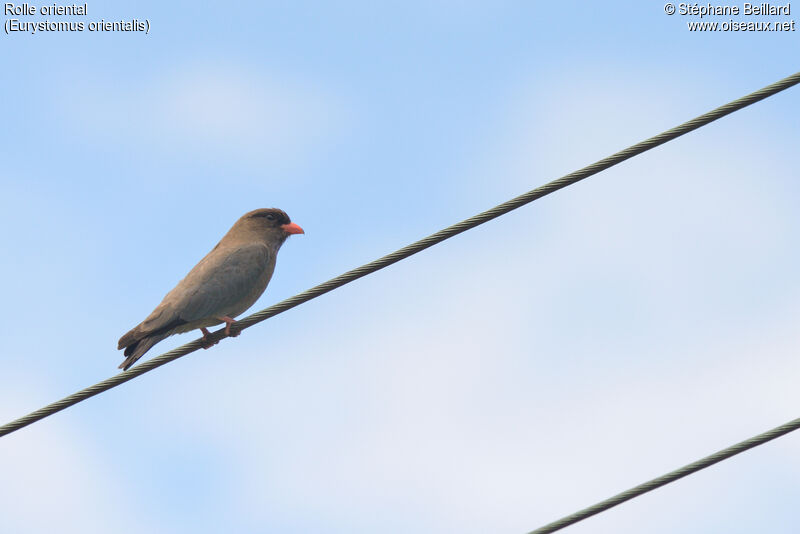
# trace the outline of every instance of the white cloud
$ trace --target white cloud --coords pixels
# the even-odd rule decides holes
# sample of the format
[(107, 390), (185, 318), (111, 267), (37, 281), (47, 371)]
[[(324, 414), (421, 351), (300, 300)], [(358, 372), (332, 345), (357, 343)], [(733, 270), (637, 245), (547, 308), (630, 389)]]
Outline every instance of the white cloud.
[(182, 67), (136, 79), (130, 85), (122, 86), (87, 75), (85, 85), (73, 87), (70, 98), (78, 104), (60, 112), (69, 113), (68, 120), (82, 126), (87, 134), (120, 143), (148, 146), (160, 152), (186, 152), (209, 157), (217, 156), (240, 158), (252, 163), (295, 158), (327, 139), (345, 120), (344, 106), (338, 97), (309, 83), (279, 75), (269, 76), (246, 66), (235, 67), (228, 63), (207, 63)]
[[(3, 481), (0, 485), (0, 514), (3, 531), (16, 533), (73, 532), (91, 533), (122, 532), (157, 532), (146, 520), (135, 512), (139, 503), (139, 494), (134, 490), (121, 485), (121, 479), (115, 476), (114, 468), (104, 461), (102, 452), (91, 438), (81, 435), (80, 426), (75, 424), (75, 417), (69, 423), (57, 415), (0, 439), (0, 471)], [(0, 400), (6, 418), (20, 415), (41, 401), (41, 396), (34, 394), (31, 385), (35, 381), (29, 376), (19, 376), (17, 381), (8, 383), (26, 384), (25, 388), (3, 389)]]

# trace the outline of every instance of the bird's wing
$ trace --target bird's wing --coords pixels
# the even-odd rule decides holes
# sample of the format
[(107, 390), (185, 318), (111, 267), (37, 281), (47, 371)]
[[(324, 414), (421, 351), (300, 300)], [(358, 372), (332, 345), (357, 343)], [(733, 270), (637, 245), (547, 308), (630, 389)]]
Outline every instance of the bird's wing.
[(259, 242), (232, 247), (217, 248), (199, 263), (175, 289), (174, 302), (169, 303), (181, 320), (188, 322), (225, 315), (242, 313), (263, 292), (271, 272), (267, 272), (270, 256), (268, 248)]
[(162, 301), (147, 318), (119, 340), (118, 348), (127, 347), (148, 336), (166, 335), (195, 328), (198, 326), (183, 326), (195, 321), (232, 314), (236, 315), (251, 305), (263, 291), (270, 277), (274, 261), (270, 262), (270, 253), (265, 245), (252, 243), (231, 247), (216, 247), (198, 263), (178, 285), (166, 295)]

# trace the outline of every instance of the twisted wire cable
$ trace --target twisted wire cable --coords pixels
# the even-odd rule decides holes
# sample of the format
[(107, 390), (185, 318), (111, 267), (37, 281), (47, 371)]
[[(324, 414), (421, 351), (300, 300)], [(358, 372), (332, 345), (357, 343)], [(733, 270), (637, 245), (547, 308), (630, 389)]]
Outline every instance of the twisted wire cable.
[(629, 489), (605, 500), (536, 529), (527, 534), (550, 534), (599, 513), (672, 482), (706, 468), (731, 457), (775, 439), (800, 428), (800, 418), (799, 418), (743, 441), (668, 473)]
[[(647, 139), (580, 169), (439, 231), (385, 256), (342, 274), (323, 283), (237, 321), (231, 328), (232, 333), (237, 333), (269, 318), (388, 266), (452, 237), (489, 221), (640, 154), (708, 124), (716, 120), (800, 83), (800, 71), (781, 80), (699, 116), (653, 137)], [(70, 395), (4, 425), (0, 427), (0, 437), (4, 436), (80, 402), (119, 385), (201, 348), (201, 340), (197, 339), (153, 358), (130, 369)], [(210, 339), (217, 342), (226, 336), (222, 328), (211, 334)]]

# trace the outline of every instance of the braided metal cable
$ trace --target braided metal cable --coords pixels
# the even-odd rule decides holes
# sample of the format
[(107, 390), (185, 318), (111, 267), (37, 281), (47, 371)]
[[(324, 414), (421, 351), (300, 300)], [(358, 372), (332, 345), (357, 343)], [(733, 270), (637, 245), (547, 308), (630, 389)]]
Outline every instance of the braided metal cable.
[[(790, 76), (688, 121), (680, 125), (616, 153), (588, 166), (559, 178), (490, 209), (457, 223), (396, 251), (336, 277), (305, 291), (237, 321), (231, 328), (233, 334), (258, 323), (369, 274), (386, 267), (465, 231), (487, 222), (544, 196), (566, 187), (637, 155), (699, 128), (707, 124), (800, 83), (800, 71)], [(0, 427), (0, 437), (8, 434), (84, 400), (139, 376), (202, 347), (199, 339), (155, 357), (128, 370), (75, 393)], [(225, 337), (223, 328), (210, 334), (211, 340), (218, 341)]]
[(564, 517), (530, 532), (527, 534), (549, 534), (616, 506), (636, 497), (708, 467), (750, 449), (768, 442), (800, 428), (800, 417), (780, 426), (736, 444), (668, 473), (634, 487), (589, 507)]

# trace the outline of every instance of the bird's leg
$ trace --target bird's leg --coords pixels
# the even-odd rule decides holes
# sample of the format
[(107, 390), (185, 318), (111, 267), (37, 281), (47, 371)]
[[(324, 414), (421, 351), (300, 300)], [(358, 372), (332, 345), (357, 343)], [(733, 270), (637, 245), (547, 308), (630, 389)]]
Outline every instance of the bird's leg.
[(241, 332), (237, 332), (236, 334), (231, 334), (230, 329), (231, 325), (235, 323), (235, 320), (228, 316), (223, 316), (221, 317), (217, 317), (217, 319), (226, 323), (225, 332), (226, 336), (234, 337), (238, 336)]
[(204, 349), (207, 349), (219, 342), (217, 341), (213, 341), (213, 342), (208, 339), (210, 335), (209, 331), (204, 327), (200, 327), (203, 334), (203, 345), (202, 345)]

